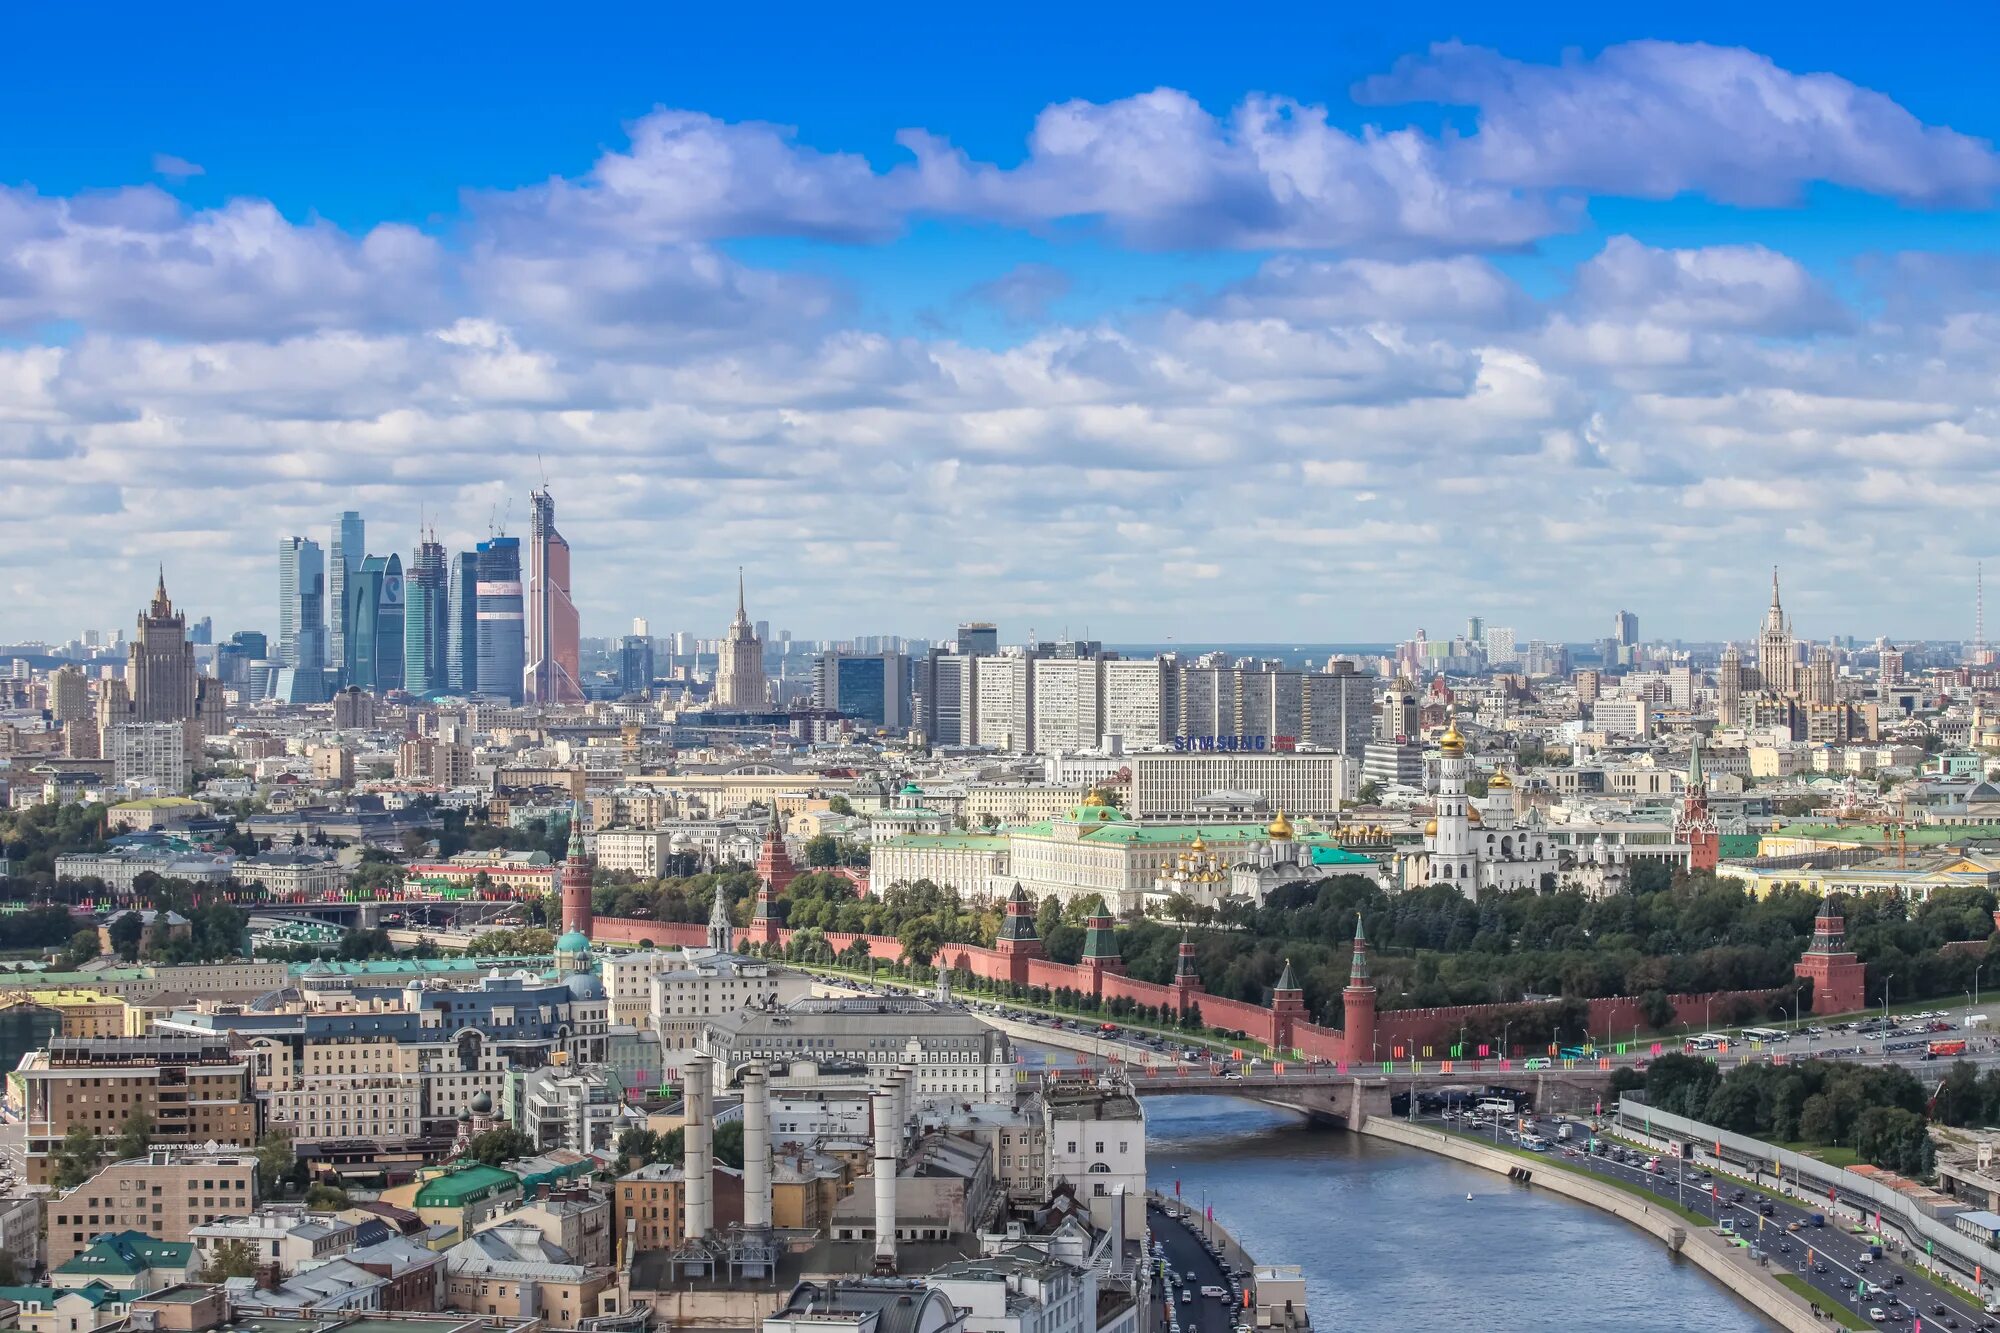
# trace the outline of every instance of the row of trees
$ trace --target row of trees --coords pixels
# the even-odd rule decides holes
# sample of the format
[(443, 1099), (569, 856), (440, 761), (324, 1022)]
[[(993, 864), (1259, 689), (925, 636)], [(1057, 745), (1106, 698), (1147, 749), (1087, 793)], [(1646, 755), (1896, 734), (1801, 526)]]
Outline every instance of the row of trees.
[[(1709, 1059), (1671, 1054), (1654, 1060), (1643, 1077), (1648, 1104), (1738, 1133), (1781, 1143), (1850, 1150), (1866, 1162), (1910, 1176), (1930, 1176), (1936, 1168), (1923, 1085), (1905, 1068), (1821, 1061), (1743, 1065), (1723, 1072)], [(1982, 1116), (1988, 1092), (2000, 1094), (2000, 1075), (1982, 1079), (1971, 1063), (1959, 1062), (1944, 1082), (1958, 1081), (1961, 1099), (1949, 1105), (1939, 1096), (1939, 1116)]]

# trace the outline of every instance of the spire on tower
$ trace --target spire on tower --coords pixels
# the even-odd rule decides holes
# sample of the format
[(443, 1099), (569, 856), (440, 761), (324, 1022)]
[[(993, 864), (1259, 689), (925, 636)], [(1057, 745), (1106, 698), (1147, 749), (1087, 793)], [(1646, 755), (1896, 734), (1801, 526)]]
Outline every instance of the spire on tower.
[(743, 568), (739, 566), (738, 572), (739, 578), (737, 617), (739, 621), (747, 621)]
[(1367, 946), (1361, 913), (1357, 912), (1356, 929), (1353, 942), (1353, 951), (1348, 988), (1360, 988), (1369, 986), (1370, 980)]

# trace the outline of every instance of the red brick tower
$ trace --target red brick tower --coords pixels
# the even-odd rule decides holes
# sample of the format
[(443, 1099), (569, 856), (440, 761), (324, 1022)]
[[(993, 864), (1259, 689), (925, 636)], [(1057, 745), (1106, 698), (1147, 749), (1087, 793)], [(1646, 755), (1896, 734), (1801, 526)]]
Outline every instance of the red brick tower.
[(583, 837), (581, 803), (573, 801), (567, 854), (561, 873), (562, 932), (581, 934), (586, 940), (591, 936), (593, 924), (592, 885), (594, 861), (585, 851)]
[(1196, 967), (1196, 953), (1195, 948), (1184, 927), (1183, 937), (1178, 947), (1176, 965), (1171, 984), (1175, 994), (1175, 1005), (1177, 1012), (1184, 1014), (1197, 1003), (1194, 997), (1200, 994), (1203, 989)]
[(1103, 898), (1099, 894), (1086, 921), (1086, 934), (1080, 962), (1087, 976), (1091, 993), (1100, 998), (1104, 995), (1104, 976), (1123, 974), (1122, 956), (1117, 944), (1114, 920)]
[(1005, 962), (1008, 981), (1025, 987), (1029, 981), (1029, 961), (1044, 956), (1044, 948), (1036, 930), (1033, 904), (1018, 882), (1007, 901), (1005, 913), (996, 942), (996, 950)]
[(1700, 738), (1695, 736), (1682, 799), (1674, 823), (1674, 835), (1689, 846), (1689, 871), (1713, 872), (1719, 861), (1719, 835), (1716, 822), (1708, 807), (1707, 792), (1701, 759)]
[(1844, 942), (1844, 920), (1828, 895), (1818, 909), (1811, 943), (1794, 969), (1796, 977), (1810, 978), (1814, 984), (1812, 1011), (1816, 1016), (1857, 1011), (1867, 1007), (1865, 995), (1865, 968), (1856, 955), (1846, 950)]
[(1377, 992), (1370, 979), (1366, 938), (1358, 912), (1349, 982), (1343, 991), (1342, 1059), (1352, 1065), (1369, 1063), (1377, 1058), (1375, 1038)]
[(1271, 1044), (1281, 1055), (1292, 1048), (1294, 1027), (1307, 1018), (1302, 987), (1297, 983), (1291, 961), (1287, 959), (1280, 977), (1273, 987), (1270, 1007), (1273, 1015)]
[(779, 812), (774, 801), (769, 825), (756, 865), (756, 871), (773, 897), (782, 895), (798, 873), (789, 856), (784, 840)]

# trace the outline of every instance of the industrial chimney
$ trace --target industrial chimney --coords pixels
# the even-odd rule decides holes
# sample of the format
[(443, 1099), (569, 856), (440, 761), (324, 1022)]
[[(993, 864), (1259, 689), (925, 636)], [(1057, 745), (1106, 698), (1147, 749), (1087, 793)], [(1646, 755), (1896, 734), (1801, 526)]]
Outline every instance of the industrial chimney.
[(761, 1061), (751, 1061), (743, 1073), (744, 1149), (744, 1225), (751, 1229), (769, 1229), (773, 1223), (773, 1199), (769, 1087), (766, 1065)]
[(873, 1270), (876, 1275), (893, 1275), (897, 1269), (896, 1213), (896, 1175), (899, 1159), (900, 1126), (895, 1121), (897, 1097), (893, 1090), (885, 1087), (872, 1095), (874, 1126), (873, 1157), (875, 1249)]
[(698, 1056), (686, 1066), (684, 1073), (684, 1110), (687, 1120), (684, 1132), (684, 1230), (689, 1241), (705, 1238), (713, 1228), (712, 1200), (713, 1181), (712, 1160), (712, 1139), (713, 1125), (710, 1092), (711, 1068), (706, 1057)]

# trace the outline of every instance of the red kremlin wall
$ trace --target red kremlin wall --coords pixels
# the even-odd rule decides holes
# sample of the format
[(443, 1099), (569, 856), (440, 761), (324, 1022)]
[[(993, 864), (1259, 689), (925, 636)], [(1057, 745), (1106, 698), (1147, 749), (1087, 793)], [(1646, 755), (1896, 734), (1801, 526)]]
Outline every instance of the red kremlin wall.
[[(1346, 1057), (1341, 1031), (1245, 1002), (1136, 979), (1104, 965), (1061, 963), (1024, 953), (962, 944), (943, 945), (936, 962), (985, 980), (1092, 994), (1105, 1001), (1120, 997), (1134, 1004), (1180, 1011), (1183, 994), (1208, 1027), (1243, 1033), (1274, 1048), (1300, 1050), (1307, 1058), (1341, 1059)], [(1372, 1049), (1383, 1059), (1392, 1058), (1398, 1046), (1408, 1053), (1452, 1044), (1463, 1025), (1502, 1021), (1525, 1006), (1516, 1004), (1380, 1011)], [(706, 925), (598, 917), (591, 932), (595, 941), (674, 947), (704, 947)], [(1732, 1003), (1745, 1000), (1762, 1015), (1781, 990), (1670, 995), (1677, 1024), (1726, 1023)], [(1607, 1041), (1647, 1026), (1637, 997), (1608, 997), (1588, 1001), (1590, 1036)], [(902, 956), (902, 943), (893, 937), (826, 932), (825, 939), (836, 952), (845, 954), (858, 941), (865, 942), (872, 959), (896, 963)], [(776, 940), (788, 944), (792, 930), (780, 926)], [(755, 938), (749, 927), (738, 931), (739, 940)]]

